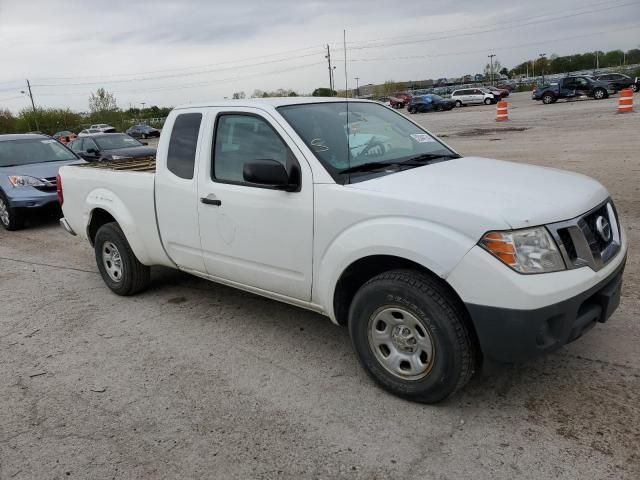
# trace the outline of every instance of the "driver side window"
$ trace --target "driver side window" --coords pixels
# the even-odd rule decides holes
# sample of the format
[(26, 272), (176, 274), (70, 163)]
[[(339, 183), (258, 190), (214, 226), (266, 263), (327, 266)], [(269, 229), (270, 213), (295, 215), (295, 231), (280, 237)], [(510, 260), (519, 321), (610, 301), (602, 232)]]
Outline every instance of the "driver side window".
[(223, 114), (218, 117), (215, 132), (212, 177), (217, 181), (236, 183), (245, 183), (243, 175), (244, 162), (268, 159), (278, 161), (290, 172), (295, 160), (292, 153), (282, 139), (266, 121), (258, 116), (241, 114)]

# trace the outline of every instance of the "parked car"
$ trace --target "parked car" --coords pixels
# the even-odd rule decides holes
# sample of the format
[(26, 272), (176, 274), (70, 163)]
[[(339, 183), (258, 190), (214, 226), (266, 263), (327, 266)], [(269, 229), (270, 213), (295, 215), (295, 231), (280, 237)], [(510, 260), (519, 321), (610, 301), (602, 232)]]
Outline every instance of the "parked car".
[(392, 108), (401, 109), (405, 107), (411, 100), (412, 96), (408, 94), (401, 93), (393, 96), (389, 97), (390, 104)]
[(480, 88), (470, 88), (468, 89), (463, 89), (452, 91), (451, 98), (458, 107), (465, 106), (471, 104), (485, 104), (487, 105), (498, 102), (495, 95), (487, 90)]
[[(78, 137), (82, 137), (100, 133), (102, 133), (100, 130), (96, 129), (83, 129), (78, 133)], [(110, 133), (114, 133), (112, 132), (107, 132)], [(115, 128), (114, 131), (115, 133)]]
[(88, 127), (93, 130), (97, 130), (100, 132), (107, 133), (111, 133), (116, 131), (116, 129), (112, 126), (108, 124), (95, 124)]
[(154, 137), (159, 137), (161, 131), (148, 125), (142, 124), (138, 124), (140, 125), (135, 125), (126, 130), (127, 134), (135, 138), (140, 138), (144, 139)]
[(600, 81), (608, 83), (616, 92), (626, 88), (632, 88), (634, 92), (637, 92), (640, 85), (637, 77), (633, 78), (623, 74), (617, 73), (612, 73), (608, 74), (603, 74), (593, 77), (595, 81)]
[(494, 97), (498, 97), (498, 101), (501, 98), (505, 98), (509, 96), (510, 92), (508, 89), (498, 88), (491, 86), (486, 86), (485, 89), (491, 92), (494, 96)]
[(412, 114), (421, 112), (438, 111), (450, 110), (455, 107), (456, 103), (450, 99), (446, 99), (438, 95), (432, 94), (417, 96), (413, 97), (407, 107), (407, 111)]
[(54, 134), (53, 138), (64, 144), (68, 144), (69, 143), (77, 138), (76, 134), (70, 131), (61, 131)]
[(117, 295), (132, 295), (145, 289), (150, 283), (150, 265), (162, 265), (324, 314), (337, 324), (347, 326), (360, 362), (376, 382), (397, 395), (427, 403), (439, 402), (461, 388), (481, 365), (520, 362), (558, 349), (609, 318), (618, 305), (628, 242), (607, 189), (595, 180), (577, 173), (477, 157), (464, 157), (417, 124), (378, 103), (351, 99), (289, 97), (211, 102), (175, 108), (169, 115), (160, 137), (156, 167), (142, 167), (91, 163), (84, 168), (68, 166), (60, 170), (64, 217), (60, 223), (69, 232), (90, 240), (103, 282)]
[(62, 144), (50, 137), (44, 135), (30, 134), (13, 134), (9, 135), (0, 135), (0, 223), (6, 230), (17, 230), (24, 226), (26, 213), (34, 209), (59, 207), (56, 191), (57, 182), (56, 177), (61, 166), (80, 162), (84, 163), (78, 156)]
[(90, 135), (79, 138), (71, 143), (70, 148), (85, 160), (90, 161), (120, 160), (127, 158), (134, 158), (155, 156), (157, 150), (125, 134), (119, 133), (97, 133), (99, 134)]
[(616, 93), (614, 89), (608, 82), (595, 80), (588, 76), (570, 76), (558, 80), (557, 83), (546, 84), (536, 86), (532, 93), (532, 99), (541, 101), (545, 104), (555, 103), (559, 99), (570, 99), (582, 96), (586, 96), (598, 100), (608, 98), (610, 94)]

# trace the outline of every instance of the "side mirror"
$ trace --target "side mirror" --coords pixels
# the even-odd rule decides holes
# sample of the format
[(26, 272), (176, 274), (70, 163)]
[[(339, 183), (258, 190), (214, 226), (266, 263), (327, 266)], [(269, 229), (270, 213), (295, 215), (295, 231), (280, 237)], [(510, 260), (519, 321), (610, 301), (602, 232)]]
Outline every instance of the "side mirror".
[(298, 189), (298, 183), (291, 183), (289, 176), (284, 166), (280, 163), (271, 159), (261, 159), (245, 162), (243, 168), (243, 177), (246, 182), (252, 183), (269, 188), (290, 191), (294, 191)]
[(97, 149), (93, 148), (88, 148), (86, 152), (91, 155), (98, 156), (100, 152)]

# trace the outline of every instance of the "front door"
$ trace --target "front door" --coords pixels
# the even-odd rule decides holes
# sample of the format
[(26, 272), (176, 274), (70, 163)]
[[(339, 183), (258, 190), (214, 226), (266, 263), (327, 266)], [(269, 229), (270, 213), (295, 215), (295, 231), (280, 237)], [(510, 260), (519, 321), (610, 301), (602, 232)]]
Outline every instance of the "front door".
[[(211, 143), (207, 153), (203, 152), (202, 169), (199, 176), (199, 219), (204, 262), (208, 273), (215, 277), (305, 301), (311, 300), (313, 224), (313, 187), (311, 171), (305, 159), (287, 134), (272, 118), (256, 109), (247, 108), (244, 112), (217, 112), (214, 118), (209, 119)], [(245, 161), (271, 159), (282, 163), (291, 174), (300, 179), (300, 189), (289, 192), (248, 183), (244, 180), (243, 169)]]

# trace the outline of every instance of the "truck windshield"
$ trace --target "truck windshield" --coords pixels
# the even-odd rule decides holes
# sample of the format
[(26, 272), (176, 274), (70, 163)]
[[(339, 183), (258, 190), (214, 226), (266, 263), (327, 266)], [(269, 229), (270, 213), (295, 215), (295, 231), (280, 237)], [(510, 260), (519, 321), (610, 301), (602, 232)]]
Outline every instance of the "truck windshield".
[[(332, 176), (337, 183), (348, 183), (352, 176), (370, 175), (376, 165), (380, 166), (381, 174), (389, 174), (404, 168), (412, 168), (426, 164), (427, 160), (431, 161), (453, 158), (458, 156), (432, 136), (408, 120), (404, 116), (376, 103), (362, 102), (338, 102), (314, 103), (279, 107), (278, 110)], [(388, 166), (398, 167), (393, 169)]]
[(56, 140), (49, 138), (38, 138), (36, 139), (10, 140), (0, 141), (0, 167), (20, 166), (25, 165), (57, 161), (76, 160), (77, 158), (70, 150), (63, 146)]
[(98, 145), (101, 150), (109, 150), (142, 146), (142, 144), (133, 138), (127, 135), (106, 134), (105, 136), (94, 137), (94, 139)]

